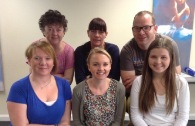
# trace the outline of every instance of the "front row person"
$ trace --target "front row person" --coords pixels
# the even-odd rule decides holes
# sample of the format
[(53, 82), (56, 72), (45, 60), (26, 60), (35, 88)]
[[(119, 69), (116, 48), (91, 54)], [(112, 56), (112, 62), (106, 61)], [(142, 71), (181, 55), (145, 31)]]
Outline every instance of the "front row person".
[(120, 126), (121, 121), (124, 107), (125, 91), (123, 84), (113, 79), (108, 78), (109, 73), (111, 68), (112, 60), (110, 55), (103, 49), (99, 47), (95, 47), (95, 48), (91, 50), (88, 56), (87, 60), (87, 64), (88, 68), (92, 75), (92, 78), (87, 79), (79, 83), (73, 90), (72, 108), (73, 116), (73, 122), (75, 126)]
[(144, 63), (143, 72), (141, 76), (139, 76), (134, 80), (131, 91), (131, 119), (134, 125), (135, 126), (156, 126), (160, 125), (167, 126), (169, 125), (174, 126), (186, 126), (188, 122), (189, 117), (190, 101), (189, 87), (187, 81), (180, 75), (176, 74), (175, 69), (176, 59), (175, 61), (175, 56), (171, 42), (169, 39), (161, 37), (157, 38), (151, 44), (148, 49)]
[(70, 101), (72, 97), (71, 90), (69, 82), (59, 77), (52, 75), (57, 69), (57, 62), (54, 50), (52, 46), (48, 42), (42, 41), (38, 41), (40, 42), (35, 42), (30, 45), (27, 49), (25, 53), (26, 57), (27, 57), (28, 63), (31, 68), (31, 73), (27, 76), (15, 82), (11, 87), (7, 100), (7, 105), (9, 116), (11, 121), (11, 125), (16, 126), (32, 125), (41, 126), (45, 125), (50, 126), (57, 125), (70, 126), (71, 105), (71, 101)]

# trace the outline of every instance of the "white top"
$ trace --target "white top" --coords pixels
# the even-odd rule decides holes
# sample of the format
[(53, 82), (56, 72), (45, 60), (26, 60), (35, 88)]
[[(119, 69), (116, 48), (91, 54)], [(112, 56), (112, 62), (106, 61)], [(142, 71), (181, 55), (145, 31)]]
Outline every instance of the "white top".
[(141, 113), (140, 113), (138, 104), (139, 100), (139, 93), (141, 85), (141, 81), (142, 75), (140, 75), (134, 80), (131, 91), (131, 100), (130, 104), (131, 114), (131, 118), (134, 125), (135, 126), (186, 126), (188, 122), (189, 117), (190, 105), (190, 96), (188, 82), (182, 76), (178, 75), (177, 74), (176, 80), (177, 86), (178, 92), (177, 90), (178, 104), (175, 100), (175, 104), (172, 112), (168, 115), (166, 114), (165, 101), (165, 95), (157, 95), (158, 102), (157, 100), (155, 100), (155, 104), (153, 108), (152, 108), (150, 112), (144, 115)]

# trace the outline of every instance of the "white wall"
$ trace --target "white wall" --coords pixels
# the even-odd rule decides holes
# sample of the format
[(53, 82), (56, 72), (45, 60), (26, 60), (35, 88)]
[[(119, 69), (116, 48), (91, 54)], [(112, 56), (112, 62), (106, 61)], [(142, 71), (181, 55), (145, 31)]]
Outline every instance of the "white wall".
[[(152, 11), (152, 0), (121, 0), (123, 1), (115, 0), (54, 0), (0, 0), (0, 39), (2, 52), (3, 62), (3, 73), (4, 77), (5, 91), (0, 93), (0, 120), (3, 120), (3, 116), (7, 116), (6, 100), (10, 87), (12, 83), (28, 74), (28, 68), (24, 54), (26, 47), (32, 42), (42, 37), (41, 33), (38, 26), (38, 21), (40, 17), (43, 13), (49, 9), (56, 9), (66, 16), (68, 20), (68, 30), (64, 38), (74, 49), (78, 46), (89, 40), (87, 36), (87, 29), (88, 25), (92, 18), (97, 17), (101, 17), (106, 21), (108, 29), (108, 35), (106, 41), (114, 43), (118, 45), (120, 49), (126, 42), (132, 38), (132, 34), (131, 30), (133, 18), (136, 13), (141, 10), (147, 10)], [(195, 109), (190, 112), (195, 114)], [(195, 61), (191, 61), (191, 64), (195, 64)], [(73, 84), (72, 87), (73, 88), (75, 84)], [(195, 88), (192, 89), (195, 91)]]

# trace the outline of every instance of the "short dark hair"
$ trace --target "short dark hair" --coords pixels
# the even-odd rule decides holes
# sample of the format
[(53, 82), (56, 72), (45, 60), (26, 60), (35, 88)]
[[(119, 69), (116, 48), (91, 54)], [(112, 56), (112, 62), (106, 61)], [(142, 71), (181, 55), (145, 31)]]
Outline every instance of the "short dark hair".
[(52, 9), (49, 10), (42, 15), (39, 20), (39, 27), (41, 31), (44, 31), (44, 27), (47, 25), (56, 24), (62, 25), (64, 29), (65, 32), (67, 29), (67, 24), (68, 22), (65, 16), (61, 14), (58, 10), (50, 10)]
[(98, 30), (102, 31), (107, 32), (107, 28), (106, 24), (104, 20), (100, 18), (94, 18), (94, 20), (93, 18), (89, 24), (88, 30)]

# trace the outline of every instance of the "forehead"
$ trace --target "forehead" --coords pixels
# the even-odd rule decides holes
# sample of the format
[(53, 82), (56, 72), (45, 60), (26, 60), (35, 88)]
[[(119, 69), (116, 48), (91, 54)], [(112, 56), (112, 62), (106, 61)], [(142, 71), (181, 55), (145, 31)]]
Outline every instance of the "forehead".
[(150, 55), (169, 55), (169, 51), (165, 48), (154, 48), (150, 51)]
[(153, 23), (152, 24), (152, 19), (151, 15), (147, 14), (143, 14), (145, 15), (139, 15), (135, 17), (133, 25), (136, 26), (141, 26), (148, 25), (152, 25)]
[(110, 60), (105, 54), (99, 53), (93, 53), (91, 56), (90, 61), (94, 62), (94, 61), (98, 62), (105, 61), (110, 61)]

